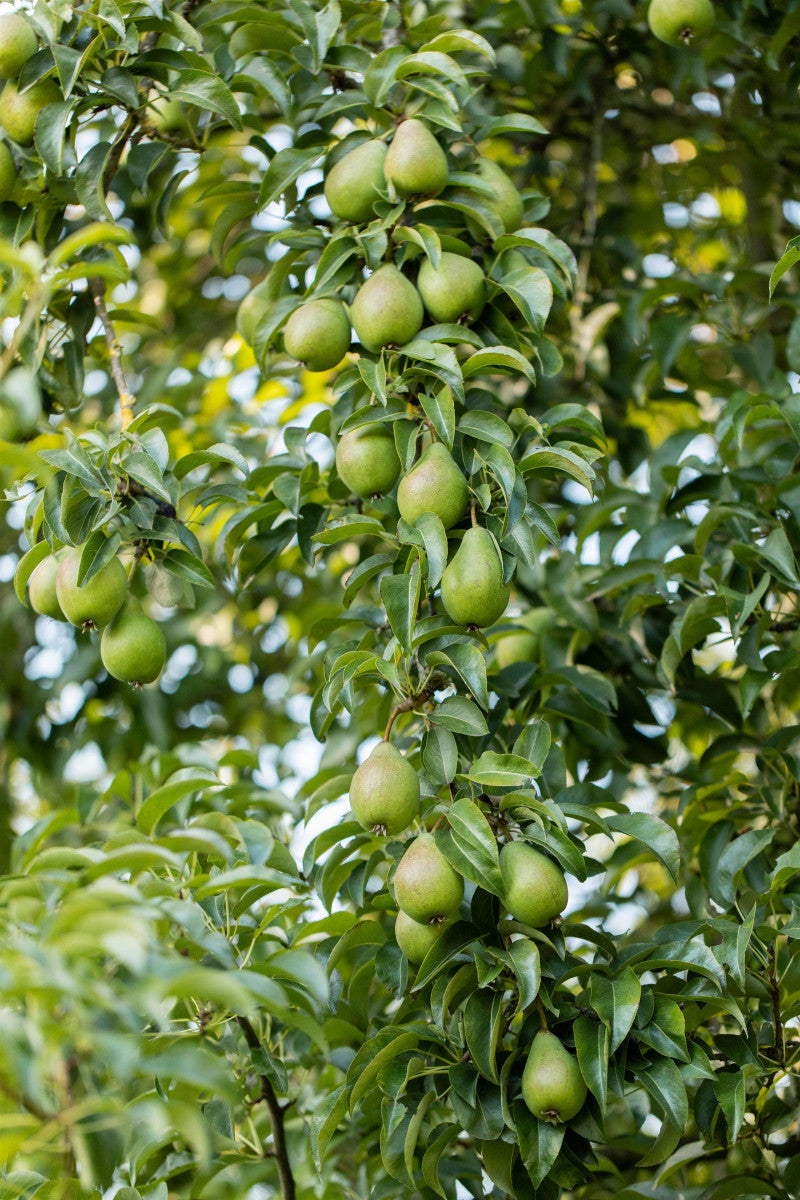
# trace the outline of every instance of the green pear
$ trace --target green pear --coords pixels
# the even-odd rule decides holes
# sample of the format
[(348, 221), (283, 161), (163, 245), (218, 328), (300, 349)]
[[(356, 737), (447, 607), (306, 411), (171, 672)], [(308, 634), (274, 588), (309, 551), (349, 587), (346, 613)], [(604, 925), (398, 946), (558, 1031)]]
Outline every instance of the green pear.
[(439, 516), (445, 528), (449, 529), (465, 516), (468, 508), (468, 487), (465, 479), (443, 442), (435, 442), (426, 449), (408, 474), (402, 478), (398, 487), (397, 501), (400, 514), (409, 524), (414, 524), (422, 513), (429, 512)]
[(114, 557), (107, 563), (88, 581), (79, 586), (77, 581), (82, 549), (70, 549), (65, 554), (59, 565), (56, 577), (56, 591), (58, 602), (67, 620), (85, 629), (102, 628), (110, 622), (120, 609), (128, 594), (128, 582), (125, 570), (120, 560)]
[(480, 314), (486, 302), (486, 287), (485, 276), (479, 265), (471, 259), (458, 254), (444, 252), (441, 256), (439, 268), (434, 268), (426, 256), (419, 272), (417, 286), (428, 314), (434, 321), (442, 323), (458, 322), (462, 317), (474, 321)]
[(100, 643), (101, 659), (106, 670), (115, 679), (138, 686), (153, 682), (163, 669), (166, 659), (166, 641), (160, 625), (140, 610), (138, 603), (129, 600), (102, 632)]
[(499, 857), (500, 868), (503, 880), (505, 906), (514, 919), (534, 928), (541, 928), (562, 913), (568, 902), (568, 890), (564, 874), (558, 865), (545, 855), (523, 842), (510, 842), (502, 847)]
[(445, 188), (448, 178), (448, 167), (446, 155), (426, 125), (420, 120), (414, 118), (403, 121), (397, 128), (385, 159), (384, 168), (386, 178), (392, 182), (398, 195), (405, 198), (420, 196), (436, 196)]
[(648, 9), (647, 19), (651, 30), (658, 39), (672, 46), (687, 46), (708, 36), (715, 26), (715, 11), (711, 0), (652, 0)]
[(42, 414), (41, 396), (37, 379), (27, 368), (19, 367), (10, 371), (0, 382), (0, 440), (14, 442), (30, 437), (35, 431)]
[(368, 351), (376, 353), (388, 345), (401, 346), (410, 341), (420, 329), (423, 319), (423, 305), (417, 289), (393, 264), (385, 264), (374, 272), (358, 291), (351, 307), (352, 323), (359, 341)]
[(22, 146), (30, 146), (33, 142), (36, 121), (41, 111), (46, 105), (60, 101), (62, 97), (57, 85), (50, 79), (45, 79), (20, 92), (12, 81), (6, 83), (0, 95), (0, 125), (13, 140)]
[(395, 926), (395, 936), (399, 947), (411, 964), (418, 964), (422, 962), (428, 952), (451, 922), (447, 920), (437, 924), (423, 924), (414, 920), (401, 910), (397, 916)]
[(420, 787), (417, 772), (390, 741), (381, 741), (353, 775), (350, 787), (350, 806), (355, 817), (364, 828), (385, 835), (394, 836), (405, 830), (418, 815), (420, 802)]
[(0, 142), (0, 202), (5, 202), (11, 197), (17, 182), (17, 171), (13, 157), (8, 147), (4, 142)]
[(0, 79), (16, 79), (23, 65), (37, 50), (37, 38), (33, 29), (26, 19), (17, 13), (5, 13), (0, 18)]
[(501, 221), (507, 234), (519, 229), (523, 215), (523, 204), (521, 196), (517, 188), (503, 169), (491, 159), (481, 156), (478, 160), (478, 173), (485, 182), (492, 187), (494, 194), (492, 198), (481, 195), (485, 199)]
[(496, 541), (488, 530), (475, 525), (467, 530), (457, 551), (446, 567), (441, 580), (441, 598), (448, 616), (457, 624), (484, 627), (492, 624), (501, 617), (508, 603), (511, 587), (503, 582), (503, 563)]
[(406, 850), (397, 867), (394, 879), (394, 893), (399, 908), (416, 922), (423, 924), (441, 924), (457, 917), (464, 890), (463, 880), (438, 849), (432, 834), (424, 833), (415, 839)]
[(383, 425), (370, 424), (344, 433), (339, 440), (336, 450), (336, 465), (340, 478), (354, 494), (363, 498), (385, 494), (392, 489), (400, 473), (401, 465), (395, 446), (394, 437), (390, 429)]
[(558, 1124), (568, 1121), (578, 1114), (586, 1099), (587, 1091), (577, 1060), (554, 1034), (541, 1030), (534, 1038), (522, 1076), (522, 1095), (527, 1106), (538, 1119)]
[(57, 598), (56, 587), (56, 577), (59, 565), (66, 553), (63, 549), (45, 557), (32, 572), (28, 582), (28, 596), (31, 607), (36, 613), (62, 621), (66, 619)]
[(538, 655), (541, 647), (543, 635), (552, 627), (556, 620), (555, 615), (550, 609), (543, 607), (529, 610), (521, 618), (514, 618), (518, 624), (524, 627), (504, 634), (494, 643), (495, 661), (498, 669), (504, 669), (516, 663), (533, 661)]
[(372, 220), (375, 216), (374, 205), (386, 183), (384, 167), (387, 151), (386, 144), (376, 138), (362, 144), (339, 159), (327, 174), (324, 185), (324, 194), (329, 207), (335, 216), (345, 221), (358, 224)]
[(284, 342), (287, 352), (311, 371), (323, 371), (332, 369), (340, 363), (349, 349), (351, 338), (350, 322), (343, 304), (337, 299), (327, 298), (308, 302), (293, 312), (284, 327)]

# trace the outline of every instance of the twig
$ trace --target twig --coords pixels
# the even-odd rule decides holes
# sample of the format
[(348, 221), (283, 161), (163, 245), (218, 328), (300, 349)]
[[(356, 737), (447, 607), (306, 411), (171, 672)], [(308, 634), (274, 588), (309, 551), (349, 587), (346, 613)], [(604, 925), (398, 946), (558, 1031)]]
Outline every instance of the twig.
[[(284, 1112), (289, 1105), (281, 1105), (270, 1080), (264, 1073), (258, 1073), (260, 1085), (260, 1096), (266, 1104), (269, 1111), (274, 1149), (272, 1153), (276, 1161), (280, 1184), (282, 1200), (295, 1200), (296, 1193), (295, 1182), (286, 1146), (284, 1123)], [(261, 1049), (261, 1042), (250, 1020), (240, 1015), (237, 1020), (243, 1032), (248, 1045), (253, 1050)]]
[(101, 278), (91, 277), (88, 281), (89, 290), (93, 298), (96, 310), (104, 329), (105, 337), (109, 352), (111, 373), (118, 393), (123, 430), (127, 429), (133, 418), (134, 397), (129, 391), (121, 363), (121, 348), (113, 325), (109, 317), (105, 302), (105, 283)]
[(0, 1093), (17, 1105), (22, 1109), (42, 1122), (48, 1122), (57, 1118), (57, 1114), (48, 1113), (4, 1081), (0, 1078)]
[(384, 742), (389, 741), (392, 727), (396, 719), (400, 714), (411, 711), (432, 698), (435, 692), (442, 684), (442, 679), (440, 675), (434, 674), (420, 691), (412, 695), (395, 706), (390, 714), (383, 737)]
[(775, 1048), (778, 1062), (785, 1067), (785, 1055), (784, 1032), (781, 1017), (780, 990), (776, 970), (776, 959), (774, 943), (767, 948), (769, 968), (768, 966), (768, 978), (770, 991), (773, 1021), (775, 1033)]
[(537, 995), (535, 999), (535, 1003), (542, 1026), (543, 1031), (547, 1033), (548, 1025), (545, 1010), (540, 997)]

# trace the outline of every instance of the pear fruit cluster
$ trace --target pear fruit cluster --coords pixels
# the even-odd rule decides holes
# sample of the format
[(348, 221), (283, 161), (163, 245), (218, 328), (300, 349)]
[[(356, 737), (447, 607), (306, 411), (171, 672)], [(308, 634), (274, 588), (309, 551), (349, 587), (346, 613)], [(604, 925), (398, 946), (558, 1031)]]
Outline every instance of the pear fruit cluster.
[[(54, 80), (47, 77), (21, 89), (18, 86), (18, 77), (23, 66), (36, 53), (38, 46), (37, 37), (31, 25), (20, 13), (0, 14), (0, 79), (5, 80), (0, 97), (0, 126), (10, 138), (24, 148), (33, 144), (36, 121), (43, 107), (61, 100), (61, 94)], [(13, 189), (8, 188), (9, 165), (0, 158), (0, 199), (7, 199)]]
[(117, 680), (139, 686), (153, 682), (163, 670), (167, 654), (166, 640), (161, 625), (142, 611), (139, 602), (130, 595), (128, 576), (122, 561), (115, 555), (87, 580), (78, 582), (83, 549), (62, 547), (45, 556), (32, 571), (28, 580), (28, 600), (33, 611), (40, 615), (71, 624), (84, 631), (100, 631), (100, 658), (108, 674)]

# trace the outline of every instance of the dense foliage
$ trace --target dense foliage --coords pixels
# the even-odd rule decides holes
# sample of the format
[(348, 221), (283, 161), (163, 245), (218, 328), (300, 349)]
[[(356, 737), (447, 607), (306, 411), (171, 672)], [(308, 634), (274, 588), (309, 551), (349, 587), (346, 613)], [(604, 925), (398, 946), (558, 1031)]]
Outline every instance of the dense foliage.
[[(644, 6), (615, 0), (197, 2), (26, 4), (39, 46), (5, 87), (39, 95), (33, 139), (12, 138), (12, 182), (0, 156), (0, 470), (6, 498), (0, 565), (1, 724), (0, 1197), (256, 1198), (659, 1197), (793, 1196), (800, 1185), (800, 1117), (797, 1112), (800, 766), (798, 635), (800, 303), (794, 277), (797, 169), (798, 5), (726, 0), (703, 44), (672, 48), (652, 37)], [(454, 250), (482, 267), (487, 305), (471, 319), (423, 323), (407, 344), (369, 351), (356, 344), (337, 370), (308, 374), (284, 351), (282, 328), (304, 301), (335, 297), (351, 305), (367, 275), (392, 262), (412, 284)], [(26, 608), (32, 571), (59, 546), (78, 546), (87, 583), (119, 554), (131, 592), (164, 631), (169, 658), (158, 682), (136, 691), (104, 671), (99, 638)], [(394, 136), (407, 116), (419, 117), (447, 155), (447, 187), (423, 198), (387, 187), (364, 222), (334, 220), (323, 197), (323, 180), (353, 146)], [(395, 494), (355, 496), (336, 468), (335, 449), (352, 430), (389, 432), (405, 476), (431, 441), (446, 449), (469, 485), (468, 508), (447, 529), (438, 516), (402, 519)], [(419, 965), (409, 965), (394, 936), (396, 863), (424, 829), (466, 882), (466, 900)], [(423, 804), (414, 828), (388, 838), (354, 820), (346, 799), (355, 768), (386, 735), (418, 772)], [(510, 917), (498, 850), (512, 840), (541, 850), (568, 875), (571, 901), (562, 919), (534, 928)], [(461, 624), (441, 602), (442, 575), (475, 525), (485, 530), (511, 601), (502, 618)], [(535, 1117), (523, 1098), (521, 1072), (539, 1030), (550, 1030), (577, 1060), (589, 1097), (568, 1122)], [(487, 156), (511, 176), (525, 210), (508, 229), (480, 172)]]

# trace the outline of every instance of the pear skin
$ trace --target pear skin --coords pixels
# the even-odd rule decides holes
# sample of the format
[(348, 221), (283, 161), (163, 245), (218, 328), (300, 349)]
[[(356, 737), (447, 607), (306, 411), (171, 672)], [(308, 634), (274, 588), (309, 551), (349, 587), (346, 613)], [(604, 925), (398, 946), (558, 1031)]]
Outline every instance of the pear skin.
[(441, 924), (457, 917), (464, 891), (464, 881), (438, 849), (432, 834), (424, 833), (415, 839), (406, 850), (397, 867), (394, 878), (394, 893), (399, 908), (415, 921), (421, 924)]
[(311, 301), (301, 306), (291, 314), (284, 329), (284, 342), (287, 352), (305, 366), (309, 371), (318, 372), (332, 369), (340, 363), (350, 347), (351, 336), (350, 323), (344, 307), (338, 299), (326, 298)]
[(715, 26), (715, 11), (711, 0), (652, 0), (648, 9), (647, 19), (651, 30), (658, 39), (672, 46), (687, 46), (708, 36)]
[(392, 489), (400, 473), (401, 465), (391, 430), (383, 426), (373, 424), (348, 431), (339, 440), (336, 450), (336, 465), (340, 478), (355, 495), (364, 498), (387, 493)]
[(115, 556), (90, 579), (79, 586), (77, 582), (82, 550), (78, 548), (68, 550), (59, 565), (56, 577), (56, 592), (59, 605), (67, 620), (73, 624), (87, 629), (104, 627), (116, 616), (128, 594), (128, 579), (121, 561)]
[(415, 964), (421, 963), (430, 949), (437, 941), (450, 922), (446, 921), (438, 924), (422, 924), (414, 920), (401, 910), (397, 916), (395, 926), (395, 936), (399, 947), (410, 963)]
[(405, 198), (417, 196), (436, 196), (445, 188), (448, 178), (448, 167), (446, 155), (429, 129), (421, 120), (413, 118), (404, 121), (398, 126), (387, 153), (384, 168), (386, 178), (392, 182), (398, 195)]
[(465, 478), (445, 446), (436, 441), (426, 449), (412, 469), (402, 478), (398, 487), (397, 500), (400, 514), (409, 524), (414, 524), (422, 513), (430, 512), (439, 516), (445, 528), (449, 529), (465, 517), (468, 507), (468, 488)]
[(36, 121), (41, 111), (46, 105), (61, 101), (62, 97), (60, 90), (52, 79), (45, 78), (23, 92), (19, 91), (15, 83), (8, 81), (0, 94), (0, 125), (12, 140), (25, 147), (32, 145)]
[(494, 194), (492, 198), (486, 197), (491, 207), (502, 222), (506, 232), (511, 233), (518, 229), (522, 221), (523, 213), (523, 203), (519, 191), (504, 170), (491, 159), (483, 156), (478, 159), (478, 172), (482, 179), (493, 188)]
[(22, 15), (11, 12), (0, 15), (0, 79), (16, 79), (23, 65), (37, 50), (37, 37), (32, 27)]
[(129, 600), (118, 614), (103, 630), (100, 642), (101, 661), (112, 678), (138, 686), (153, 682), (164, 667), (166, 659), (166, 641), (160, 625), (142, 611), (137, 603)]
[(366, 350), (377, 354), (384, 346), (392, 345), (401, 346), (413, 339), (421, 327), (424, 315), (422, 301), (415, 286), (392, 264), (384, 264), (360, 287), (351, 307), (351, 318), (357, 337)]
[(327, 174), (324, 185), (324, 194), (329, 207), (335, 216), (349, 223), (360, 224), (371, 220), (375, 217), (374, 204), (379, 198), (379, 189), (385, 189), (386, 183), (384, 164), (387, 154), (387, 147), (382, 141), (374, 139), (362, 144), (339, 159)]
[(474, 321), (480, 314), (486, 302), (486, 289), (485, 276), (479, 265), (471, 259), (455, 253), (445, 252), (441, 255), (439, 268), (434, 268), (427, 257), (422, 264), (419, 273), (417, 287), (429, 316), (435, 321), (441, 323), (457, 322), (463, 318)]
[(530, 1110), (538, 1119), (560, 1124), (570, 1120), (580, 1111), (586, 1099), (587, 1091), (577, 1060), (554, 1034), (541, 1030), (534, 1038), (523, 1073), (522, 1082), (523, 1099)]
[(10, 198), (15, 188), (17, 181), (17, 170), (12, 154), (4, 142), (0, 142), (0, 202), (4, 202)]
[(405, 830), (418, 815), (420, 802), (420, 786), (416, 771), (391, 742), (381, 741), (353, 775), (350, 788), (350, 806), (355, 817), (364, 828), (378, 834), (394, 836)]
[(28, 596), (31, 608), (37, 613), (63, 622), (66, 618), (58, 602), (56, 590), (56, 578), (59, 565), (66, 553), (63, 549), (45, 557), (32, 572), (28, 582)]
[(500, 850), (499, 861), (505, 892), (505, 905), (512, 917), (526, 925), (536, 928), (543, 927), (562, 913), (568, 902), (568, 890), (564, 874), (558, 865), (545, 855), (523, 842), (509, 842)]
[(503, 582), (503, 567), (500, 552), (494, 539), (487, 529), (475, 526), (467, 530), (457, 551), (444, 570), (441, 583), (441, 597), (446, 613), (455, 624), (485, 627), (495, 623), (505, 611), (510, 594), (510, 586)]

